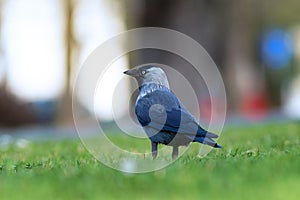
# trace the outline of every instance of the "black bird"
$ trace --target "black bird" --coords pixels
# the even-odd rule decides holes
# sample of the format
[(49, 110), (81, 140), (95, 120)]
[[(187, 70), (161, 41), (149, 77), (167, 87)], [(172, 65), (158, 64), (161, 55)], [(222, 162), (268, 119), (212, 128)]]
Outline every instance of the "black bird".
[(139, 122), (151, 141), (153, 158), (157, 158), (157, 148), (158, 144), (163, 144), (173, 146), (172, 158), (175, 159), (178, 155), (178, 146), (187, 145), (191, 142), (198, 142), (217, 148), (223, 148), (212, 139), (218, 137), (218, 135), (209, 132), (205, 130), (199, 125), (194, 117), (190, 113), (181, 103), (174, 93), (170, 89), (167, 77), (164, 71), (159, 67), (152, 65), (144, 65), (125, 71), (124, 74), (134, 77), (137, 81), (139, 86), (139, 94), (136, 101), (135, 108), (135, 113)]

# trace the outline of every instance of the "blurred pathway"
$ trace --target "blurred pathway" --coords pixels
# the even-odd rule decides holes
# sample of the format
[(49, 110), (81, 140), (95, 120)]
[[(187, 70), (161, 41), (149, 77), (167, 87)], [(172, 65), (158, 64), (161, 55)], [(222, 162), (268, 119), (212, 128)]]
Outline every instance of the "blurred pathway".
[[(79, 139), (79, 137), (74, 126), (57, 127), (48, 125), (49, 126), (32, 126), (16, 128), (9, 128), (11, 129), (4, 128), (0, 128), (0, 145), (5, 140), (10, 140), (8, 139), (15, 140), (22, 139), (30, 141), (45, 141), (52, 140), (75, 139)], [(260, 125), (268, 123), (283, 123), (293, 121), (292, 119), (279, 112), (274, 111), (269, 113), (266, 117), (259, 119), (248, 119), (240, 115), (234, 114), (230, 114), (226, 120), (224, 128), (230, 127), (241, 126), (245, 126)], [(87, 137), (97, 134), (98, 130), (94, 125), (85, 124), (83, 127), (85, 131)], [(112, 131), (110, 132), (117, 132), (118, 130), (113, 122), (105, 125), (109, 127)]]

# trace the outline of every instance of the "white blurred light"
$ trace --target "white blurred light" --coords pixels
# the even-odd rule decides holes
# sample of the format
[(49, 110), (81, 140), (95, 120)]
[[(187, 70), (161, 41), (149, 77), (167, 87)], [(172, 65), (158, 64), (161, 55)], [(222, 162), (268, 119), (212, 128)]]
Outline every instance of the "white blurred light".
[(13, 139), (11, 135), (3, 134), (4, 135), (0, 135), (0, 149), (5, 150), (6, 150), (13, 141)]
[(30, 143), (28, 140), (24, 139), (20, 138), (22, 139), (17, 139), (15, 143), (16, 147), (22, 149), (27, 147)]
[(5, 61), (3, 56), (1, 54), (0, 57), (0, 84), (3, 79), (5, 75)]
[(102, 43), (114, 35), (120, 32), (120, 31), (124, 31), (125, 27), (121, 17), (116, 14), (120, 12), (118, 12), (111, 7), (106, 4), (110, 1), (104, 0), (80, 0), (76, 7), (75, 14), (75, 35), (80, 44), (81, 49), (80, 56), (80, 60), (79, 64), (82, 65), (92, 51)]
[(133, 173), (136, 171), (137, 165), (136, 167), (136, 162), (133, 160), (124, 160), (120, 165), (121, 171), (129, 173)]
[[(293, 78), (293, 79), (289, 88), (285, 89), (283, 97), (284, 103), (284, 104), (283, 108), (285, 113), (290, 117), (296, 119), (300, 119), (300, 73)], [(300, 26), (296, 26), (292, 31), (294, 40), (295, 52), (295, 57), (299, 64), (300, 60)], [(300, 69), (300, 65), (295, 66), (299, 69)]]
[[(8, 87), (20, 97), (26, 100), (31, 101), (42, 99), (54, 98), (62, 93), (65, 83), (65, 63), (64, 18), (62, 8), (62, 2), (59, 0), (13, 0), (4, 2), (2, 17), (2, 43), (4, 51)], [(119, 15), (121, 11), (116, 9), (117, 7), (110, 2), (105, 0), (78, 0), (74, 15), (74, 29), (76, 41), (80, 44), (80, 52), (79, 63), (77, 67), (82, 65), (92, 51), (103, 42), (118, 33), (125, 29), (124, 23)], [(123, 57), (113, 64), (114, 73), (111, 73), (102, 83), (107, 86), (101, 94), (97, 92), (95, 105), (88, 104), (83, 90), (79, 100), (90, 110), (95, 110), (98, 116), (107, 119), (112, 119), (112, 108), (111, 101), (114, 89), (120, 78), (115, 73), (124, 71), (124, 66), (128, 66), (126, 57)], [(87, 76), (84, 84), (85, 88), (92, 87), (89, 83), (89, 77)], [(125, 112), (125, 108), (120, 110), (120, 115)], [(121, 103), (122, 98), (118, 98), (117, 102)], [(119, 47), (121, 53), (121, 43)]]
[[(80, 0), (75, 11), (75, 35), (76, 39), (80, 44), (81, 49), (78, 69), (84, 62), (88, 58), (89, 54), (105, 41), (122, 31), (124, 31), (124, 24), (118, 10), (109, 3), (109, 1), (103, 0)], [(122, 105), (124, 104), (124, 98), (118, 97), (113, 97), (114, 92), (117, 85), (123, 74), (122, 73), (128, 65), (127, 58), (123, 56), (111, 65), (98, 85), (97, 89), (95, 92), (95, 104), (92, 106), (86, 94), (87, 88), (95, 88), (96, 86), (92, 85), (89, 78), (91, 75), (87, 74), (85, 79), (79, 84), (84, 85), (79, 91), (79, 101), (92, 112), (95, 112), (98, 117), (105, 120), (110, 120), (114, 117), (119, 118), (126, 112), (126, 106), (120, 106), (120, 109), (113, 115), (113, 110), (112, 99), (115, 98), (114, 103)], [(123, 90), (124, 92), (123, 97), (125, 97), (127, 93), (127, 84)], [(122, 43), (117, 47), (121, 53), (122, 51)], [(108, 66), (96, 66), (104, 70)]]
[(297, 78), (299, 79), (295, 79), (293, 83), (292, 87), (289, 88), (287, 92), (284, 100), (284, 104), (283, 108), (285, 113), (290, 117), (294, 118), (295, 119), (300, 119), (300, 77)]
[[(94, 109), (95, 113), (104, 120), (109, 120), (115, 118), (121, 117), (124, 113), (127, 108), (128, 102), (124, 99), (129, 99), (129, 94), (127, 93), (128, 89), (128, 84), (124, 85), (119, 84), (122, 78), (124, 78), (124, 74), (122, 72), (126, 70), (124, 60), (118, 60), (112, 64), (105, 72), (103, 76), (99, 81), (95, 92)], [(115, 93), (117, 87), (123, 87), (118, 89), (118, 91), (123, 91), (123, 93), (118, 96), (114, 96), (119, 94)], [(117, 108), (114, 112), (113, 108), (117, 106)], [(115, 106), (112, 104), (116, 104)]]
[(13, 0), (11, 1), (5, 1), (2, 16), (2, 41), (4, 53), (6, 58), (7, 70), (7, 82), (12, 91), (22, 98), (29, 100), (34, 100), (52, 98), (56, 97), (61, 93), (64, 86), (64, 76), (65, 71), (64, 67), (65, 63), (64, 44), (63, 14), (60, 0)]

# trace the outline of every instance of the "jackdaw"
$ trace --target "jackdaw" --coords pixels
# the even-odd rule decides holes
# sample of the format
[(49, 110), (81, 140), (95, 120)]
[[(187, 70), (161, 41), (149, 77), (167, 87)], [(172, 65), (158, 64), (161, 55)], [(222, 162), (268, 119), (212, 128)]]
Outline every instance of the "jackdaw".
[(182, 104), (176, 96), (170, 89), (167, 77), (164, 71), (160, 67), (153, 65), (144, 65), (125, 71), (124, 74), (134, 77), (137, 80), (139, 88), (139, 92), (135, 106), (135, 113), (140, 124), (151, 141), (153, 159), (157, 157), (157, 148), (158, 144), (165, 144), (173, 147), (172, 157), (174, 160), (178, 155), (178, 146), (187, 145), (191, 142), (197, 142), (211, 146), (215, 148), (223, 148), (212, 139), (219, 136), (215, 134), (207, 131), (200, 126), (192, 115)]

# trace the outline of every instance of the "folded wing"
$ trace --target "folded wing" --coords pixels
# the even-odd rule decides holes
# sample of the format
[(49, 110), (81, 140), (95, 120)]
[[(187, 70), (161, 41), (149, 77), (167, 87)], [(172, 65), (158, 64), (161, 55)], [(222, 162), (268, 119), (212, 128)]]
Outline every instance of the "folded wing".
[(181, 107), (180, 103), (176, 96), (170, 91), (166, 89), (167, 90), (157, 90), (150, 93), (146, 95), (140, 99), (136, 102), (136, 114), (138, 119), (142, 126), (148, 126), (157, 130), (162, 131), (183, 134), (189, 137), (198, 137), (205, 138), (203, 137), (213, 138), (217, 138), (218, 135), (208, 132), (198, 125), (195, 119), (186, 109)]

